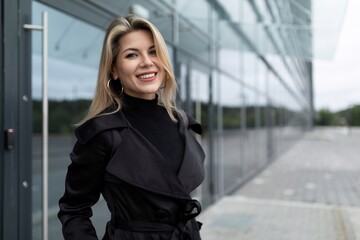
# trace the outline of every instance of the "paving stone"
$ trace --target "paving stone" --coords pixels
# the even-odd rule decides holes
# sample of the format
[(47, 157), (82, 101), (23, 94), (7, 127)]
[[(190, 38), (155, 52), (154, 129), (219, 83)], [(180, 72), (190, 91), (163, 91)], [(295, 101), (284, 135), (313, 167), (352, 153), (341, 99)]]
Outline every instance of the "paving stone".
[[(231, 196), (224, 198), (200, 215), (199, 220), (204, 223), (201, 234), (203, 240), (231, 240), (235, 239), (244, 240), (298, 240), (355, 240), (360, 230), (360, 208), (342, 208), (335, 205), (315, 204), (285, 201), (247, 198), (236, 196)], [(356, 224), (356, 228), (352, 226)]]
[(360, 239), (360, 128), (352, 128), (351, 131), (346, 131), (342, 128), (319, 128), (305, 134), (303, 138), (286, 151), (265, 170), (231, 196), (227, 196), (201, 214), (199, 220), (203, 222), (202, 236), (203, 240), (219, 239), (224, 240), (230, 239), (251, 240), (347, 240)]

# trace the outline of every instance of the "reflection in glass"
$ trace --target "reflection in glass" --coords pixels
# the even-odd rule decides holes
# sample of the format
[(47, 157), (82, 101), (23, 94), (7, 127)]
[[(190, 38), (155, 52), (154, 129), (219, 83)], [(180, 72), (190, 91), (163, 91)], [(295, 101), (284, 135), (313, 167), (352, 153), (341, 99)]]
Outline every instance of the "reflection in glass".
[[(190, 92), (190, 97), (191, 101), (190, 106), (192, 108), (187, 111), (195, 118), (197, 122), (201, 123), (203, 131), (203, 133), (201, 136), (197, 135), (197, 139), (203, 147), (204, 151), (206, 154), (205, 165), (205, 169), (209, 169), (207, 167), (209, 163), (207, 162), (209, 149), (208, 146), (208, 117), (209, 95), (209, 86), (208, 82), (209, 78), (208, 75), (199, 70), (192, 67), (190, 75), (190, 84), (189, 88)], [(203, 201), (203, 193), (207, 194), (209, 189), (202, 189), (202, 185), (195, 191), (194, 196)], [(208, 182), (209, 174), (205, 174), (205, 178), (204, 182)]]
[[(49, 240), (62, 239), (61, 226), (56, 215), (58, 211), (58, 201), (64, 191), (64, 183), (67, 167), (70, 162), (69, 155), (74, 144), (73, 129), (72, 125), (80, 120), (88, 107), (95, 90), (98, 64), (104, 32), (77, 19), (34, 1), (33, 6), (32, 20), (33, 24), (41, 24), (41, 11), (47, 11), (49, 16), (49, 44), (48, 48), (49, 58), (48, 65), (49, 117), (49, 196), (48, 200), (49, 210)], [(42, 155), (41, 148), (42, 144), (41, 133), (42, 129), (41, 74), (41, 34), (37, 32), (32, 32), (32, 83), (33, 127), (32, 156), (32, 183), (33, 239), (42, 239), (41, 233), (42, 213), (41, 203), (42, 195), (42, 167), (41, 159)], [(104, 224), (108, 218), (106, 208), (102, 207), (104, 201), (100, 201), (95, 208), (93, 221), (100, 237), (104, 231)]]
[(221, 74), (220, 79), (220, 85), (219, 108), (221, 108), (221, 114), (222, 130), (220, 136), (221, 151), (222, 155), (221, 157), (222, 161), (221, 171), (220, 175), (222, 179), (224, 191), (226, 193), (235, 183), (240, 181), (244, 159), (242, 153), (243, 148), (242, 147), (241, 120), (242, 122), (241, 112), (240, 108), (242, 104), (242, 96), (240, 83)]

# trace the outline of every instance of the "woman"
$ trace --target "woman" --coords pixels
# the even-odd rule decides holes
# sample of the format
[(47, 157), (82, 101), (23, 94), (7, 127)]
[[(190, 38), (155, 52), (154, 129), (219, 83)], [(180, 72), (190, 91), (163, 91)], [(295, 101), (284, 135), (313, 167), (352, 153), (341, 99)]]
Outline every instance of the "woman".
[(100, 63), (97, 90), (87, 115), (78, 125), (75, 131), (77, 141), (70, 156), (72, 161), (68, 169), (64, 196), (59, 201), (60, 210), (58, 216), (63, 226), (64, 239), (98, 239), (95, 230), (90, 220), (92, 213), (91, 207), (96, 203), (102, 193), (111, 213), (111, 219), (107, 224), (104, 239), (172, 239), (200, 239), (199, 231), (201, 224), (194, 219), (201, 211), (200, 203), (190, 197), (190, 193), (200, 185), (204, 177), (203, 161), (204, 152), (189, 130), (201, 134), (201, 126), (175, 107), (176, 84), (165, 42), (159, 31), (149, 21), (133, 15), (116, 18), (108, 28), (104, 41)]

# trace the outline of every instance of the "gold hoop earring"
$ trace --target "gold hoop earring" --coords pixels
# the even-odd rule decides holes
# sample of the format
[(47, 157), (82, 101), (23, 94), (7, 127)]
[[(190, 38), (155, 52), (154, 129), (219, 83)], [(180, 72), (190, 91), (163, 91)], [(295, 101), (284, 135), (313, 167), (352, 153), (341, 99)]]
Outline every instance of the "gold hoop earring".
[[(118, 83), (117, 80), (111, 79), (110, 78), (107, 82), (107, 86), (106, 84), (108, 90), (111, 95), (113, 95), (120, 94), (117, 96), (121, 96), (123, 94), (124, 90), (124, 88), (120, 81)], [(110, 85), (110, 84), (112, 80), (116, 81), (113, 86), (113, 90)], [(118, 90), (121, 85), (121, 89), (119, 94)], [(117, 85), (119, 84), (120, 86)]]
[(107, 82), (107, 87), (111, 92), (110, 83), (112, 79), (109, 79)]
[(121, 85), (121, 90), (119, 96), (121, 96), (123, 94), (124, 90), (124, 88), (122, 84)]

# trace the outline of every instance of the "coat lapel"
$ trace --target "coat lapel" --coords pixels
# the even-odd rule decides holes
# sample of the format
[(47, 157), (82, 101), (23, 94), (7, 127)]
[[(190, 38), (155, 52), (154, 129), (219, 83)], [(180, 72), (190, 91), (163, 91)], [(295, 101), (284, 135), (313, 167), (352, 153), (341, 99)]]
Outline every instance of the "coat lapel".
[(185, 191), (189, 193), (195, 190), (202, 182), (204, 178), (204, 169), (203, 164), (205, 156), (204, 152), (202, 148), (198, 142), (192, 134), (190, 130), (191, 129), (200, 134), (201, 132), (201, 126), (191, 118), (186, 115), (185, 117), (189, 120), (184, 121), (182, 117), (179, 118), (180, 122), (179, 130), (184, 139), (185, 145), (185, 150), (183, 159), (182, 164), (177, 175), (185, 190)]
[(124, 181), (132, 185), (154, 192), (161, 194), (175, 197), (188, 199), (190, 193), (200, 185), (204, 178), (204, 172), (203, 163), (205, 155), (201, 147), (190, 131), (190, 128), (197, 132), (201, 130), (201, 126), (192, 120), (190, 117), (186, 124), (183, 119), (179, 116), (179, 130), (184, 140), (185, 146), (185, 150), (182, 163), (177, 174), (171, 168), (159, 151), (142, 135), (129, 124), (122, 112), (118, 112), (110, 115), (104, 115), (93, 119), (76, 129), (76, 134), (78, 139), (81, 143), (85, 143), (97, 134), (106, 130), (118, 128), (122, 128), (121, 133), (119, 138), (114, 138), (113, 149), (113, 153), (106, 167), (107, 172)]
[(157, 193), (183, 198), (187, 198), (187, 194), (178, 178), (171, 168), (170, 168), (161, 154), (140, 134), (132, 128), (128, 128), (124, 136), (126, 139), (121, 140), (119, 147), (115, 146), (116, 150), (114, 154), (111, 158), (106, 168), (108, 172), (120, 179), (132, 185)]

